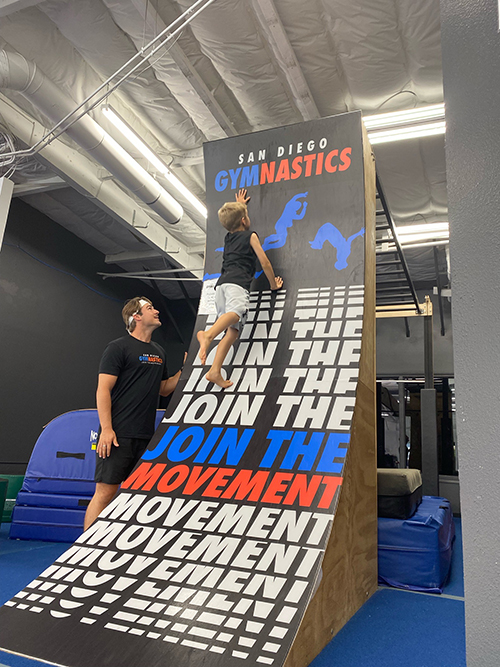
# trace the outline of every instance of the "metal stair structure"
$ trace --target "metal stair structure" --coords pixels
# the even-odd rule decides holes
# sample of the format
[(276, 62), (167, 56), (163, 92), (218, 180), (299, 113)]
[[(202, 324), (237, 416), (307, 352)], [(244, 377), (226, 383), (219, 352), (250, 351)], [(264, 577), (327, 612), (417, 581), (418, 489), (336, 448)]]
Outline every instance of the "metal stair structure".
[(377, 317), (385, 317), (421, 315), (423, 311), (422, 305), (418, 301), (418, 297), (410, 275), (405, 256), (396, 232), (393, 218), (378, 175), (376, 179), (377, 198), (376, 219), (376, 307)]

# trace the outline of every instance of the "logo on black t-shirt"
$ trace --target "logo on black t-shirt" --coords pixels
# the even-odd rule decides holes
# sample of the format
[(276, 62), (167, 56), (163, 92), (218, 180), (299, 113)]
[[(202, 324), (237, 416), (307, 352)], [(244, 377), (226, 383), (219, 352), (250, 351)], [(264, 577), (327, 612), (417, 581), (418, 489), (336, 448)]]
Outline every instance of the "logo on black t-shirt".
[(160, 366), (163, 362), (163, 360), (158, 355), (152, 354), (143, 354), (139, 356), (139, 360), (141, 363), (156, 364), (160, 364)]

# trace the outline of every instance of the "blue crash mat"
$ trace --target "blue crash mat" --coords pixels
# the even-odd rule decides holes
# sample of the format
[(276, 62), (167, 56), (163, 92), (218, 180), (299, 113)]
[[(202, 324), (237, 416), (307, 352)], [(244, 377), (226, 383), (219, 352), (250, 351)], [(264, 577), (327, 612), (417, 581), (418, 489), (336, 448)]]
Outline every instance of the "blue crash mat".
[(68, 542), (75, 541), (83, 531), (83, 524), (85, 513), (85, 508), (77, 509), (70, 509), (39, 507), (20, 506), (16, 505), (13, 510), (12, 521), (9, 535), (10, 539), (40, 540), (47, 541)]
[[(94, 490), (95, 454), (93, 447), (97, 439), (99, 422), (96, 408), (67, 412), (54, 419), (45, 426), (35, 445), (28, 465), (22, 490), (36, 493), (92, 495)], [(157, 410), (156, 426), (161, 422), (164, 410)]]
[(10, 539), (35, 540), (54, 542), (67, 542), (72, 543), (76, 541), (83, 531), (83, 527), (43, 524), (45, 525), (17, 523), (12, 524), (9, 535)]
[(378, 559), (379, 581), (392, 586), (413, 590), (441, 593), (450, 569), (455, 530), (450, 503), (446, 498), (424, 496), (416, 512), (411, 518), (404, 520), (385, 518), (378, 518)]
[(44, 478), (40, 479), (34, 478), (25, 478), (21, 491), (44, 494), (74, 494), (77, 496), (84, 495), (92, 496), (95, 489), (95, 482), (89, 481)]
[[(95, 490), (94, 476), (96, 455), (94, 449), (98, 434), (99, 422), (97, 410), (88, 409), (69, 412), (54, 419), (44, 428), (34, 447), (27, 469), (22, 488), (18, 495), (12, 517), (10, 535), (11, 539), (25, 539), (70, 542), (75, 541), (83, 530), (83, 521), (86, 508)], [(164, 415), (164, 410), (157, 410), (156, 419), (157, 427)]]
[(25, 479), (40, 479), (45, 478), (71, 480), (93, 480), (95, 468), (95, 452), (91, 448), (96, 439), (99, 426), (97, 411), (88, 409), (68, 412), (57, 417), (47, 424), (35, 444), (26, 472)]
[(85, 495), (54, 494), (46, 493), (41, 493), (21, 491), (17, 494), (16, 506), (49, 507), (59, 508), (86, 509), (92, 496), (91, 494)]
[(55, 508), (20, 506), (16, 505), (13, 510), (12, 521), (12, 525), (16, 523), (50, 524), (83, 527), (83, 523), (85, 514), (85, 508), (75, 509)]

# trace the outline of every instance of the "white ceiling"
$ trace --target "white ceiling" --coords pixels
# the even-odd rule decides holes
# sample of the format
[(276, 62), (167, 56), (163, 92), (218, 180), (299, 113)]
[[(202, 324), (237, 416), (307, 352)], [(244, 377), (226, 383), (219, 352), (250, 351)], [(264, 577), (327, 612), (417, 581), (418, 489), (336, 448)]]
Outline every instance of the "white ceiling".
[[(201, 146), (206, 141), (357, 109), (367, 115), (443, 102), (440, 38), (439, 3), (429, 0), (215, 0), (167, 47), (160, 50), (109, 96), (109, 103), (202, 201), (205, 197)], [(182, 222), (165, 230), (155, 213), (117, 182), (63, 134), (37, 157), (46, 168), (27, 163), (15, 174), (23, 199), (107, 255), (138, 252), (161, 246), (161, 257), (119, 264), (128, 270), (164, 268), (164, 258), (187, 268), (202, 268), (203, 219), (161, 176), (157, 179), (185, 207)], [(195, 1), (185, 0), (0, 0), (0, 48), (18, 53), (34, 63), (78, 105)], [(447, 220), (444, 136), (436, 136), (374, 146), (379, 175), (396, 224)], [(20, 93), (5, 88), (0, 91), (1, 124), (26, 145), (33, 141), (33, 132), (52, 127), (52, 123)], [(432, 280), (435, 275), (432, 251), (408, 252), (408, 260), (414, 281)], [(118, 141), (123, 141), (96, 106), (90, 115)], [(184, 296), (176, 283), (162, 283), (163, 292), (172, 298)], [(146, 169), (151, 167), (129, 144), (124, 146)], [(198, 293), (197, 283), (185, 283), (191, 295)], [(106, 181), (107, 195), (98, 184)]]

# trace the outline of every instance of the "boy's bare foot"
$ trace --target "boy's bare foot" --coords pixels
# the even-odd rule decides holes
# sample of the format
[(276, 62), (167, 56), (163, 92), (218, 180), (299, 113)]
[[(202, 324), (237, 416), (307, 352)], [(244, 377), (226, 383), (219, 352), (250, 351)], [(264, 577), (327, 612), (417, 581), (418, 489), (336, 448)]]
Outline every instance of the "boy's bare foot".
[(198, 355), (201, 361), (202, 365), (205, 365), (206, 363), (207, 354), (209, 346), (209, 342), (204, 331), (200, 331), (196, 334), (200, 347)]
[(206, 380), (215, 384), (224, 389), (229, 387), (233, 385), (233, 382), (224, 379), (220, 373), (210, 371), (205, 376)]

